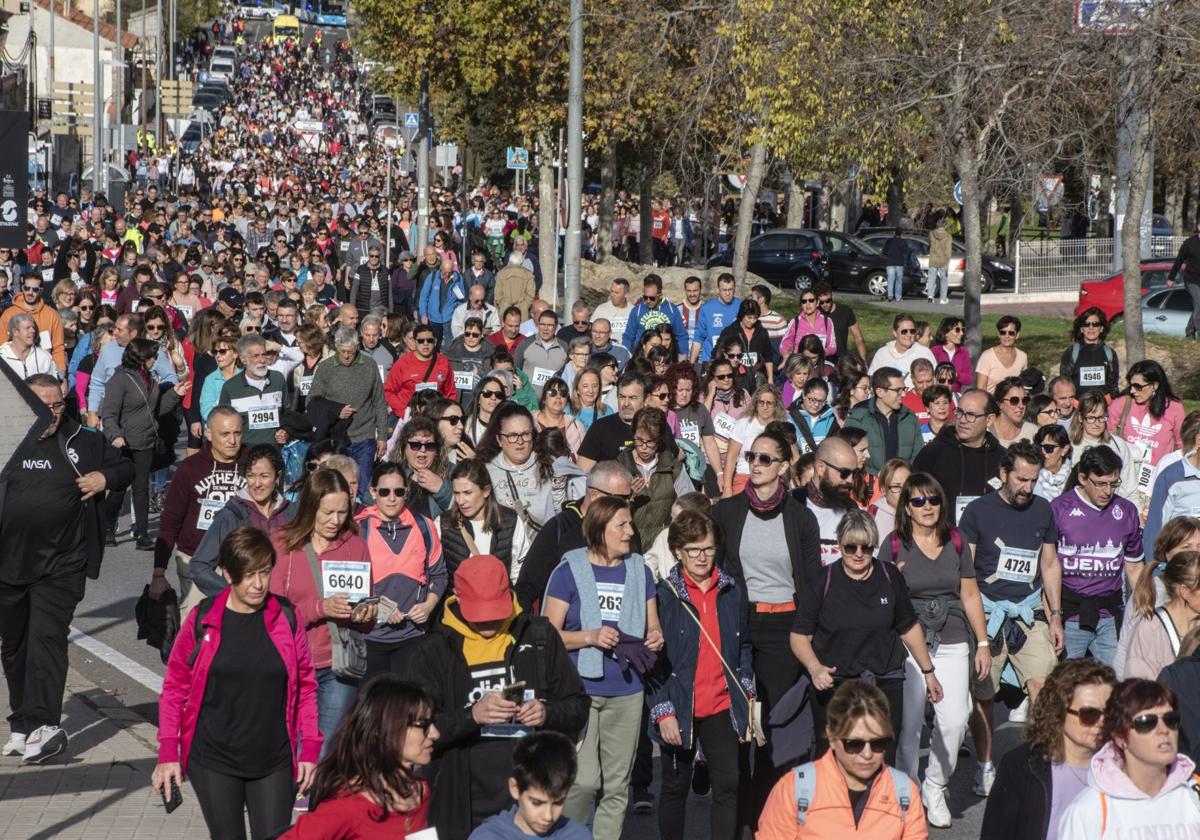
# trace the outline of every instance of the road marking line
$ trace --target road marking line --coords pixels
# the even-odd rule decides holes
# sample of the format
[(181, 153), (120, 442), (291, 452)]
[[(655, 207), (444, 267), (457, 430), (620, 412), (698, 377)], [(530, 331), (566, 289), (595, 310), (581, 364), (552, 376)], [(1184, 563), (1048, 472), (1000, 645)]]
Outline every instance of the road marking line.
[(94, 656), (157, 694), (161, 694), (163, 678), (157, 674), (104, 643), (71, 626), (68, 641), (76, 644)]

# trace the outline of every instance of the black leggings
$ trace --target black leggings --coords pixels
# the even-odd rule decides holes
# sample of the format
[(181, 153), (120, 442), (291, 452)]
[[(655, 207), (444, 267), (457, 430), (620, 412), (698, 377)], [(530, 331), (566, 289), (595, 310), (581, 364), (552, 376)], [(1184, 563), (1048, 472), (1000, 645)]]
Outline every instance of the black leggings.
[(389, 672), (414, 681), (421, 675), (416, 674), (413, 669), (415, 651), (424, 637), (416, 636), (399, 642), (389, 643), (382, 643), (369, 640), (366, 642), (367, 656), (366, 675), (370, 676), (382, 672)]
[(739, 742), (728, 711), (693, 720), (693, 747), (687, 750), (663, 745), (661, 755), (662, 785), (658, 813), (661, 840), (683, 840), (687, 804), (697, 743), (703, 748), (711, 785), (712, 802), (710, 818), (710, 837), (714, 840), (733, 840), (736, 834), (739, 797), (743, 780), (748, 780), (748, 747)]
[[(149, 534), (149, 481), (154, 453), (152, 448), (145, 450), (124, 449), (122, 453), (132, 461), (134, 469), (134, 476), (131, 485), (133, 501), (133, 529), (134, 533)], [(108, 523), (110, 527), (115, 527), (120, 515), (125, 496), (125, 489), (108, 492), (106, 499)]]
[(207, 827), (213, 840), (245, 840), (245, 811), (249, 811), (251, 837), (255, 839), (275, 837), (290, 826), (296, 790), (293, 772), (290, 765), (262, 778), (244, 779), (204, 768), (193, 762), (188, 766), (188, 776), (196, 795)]

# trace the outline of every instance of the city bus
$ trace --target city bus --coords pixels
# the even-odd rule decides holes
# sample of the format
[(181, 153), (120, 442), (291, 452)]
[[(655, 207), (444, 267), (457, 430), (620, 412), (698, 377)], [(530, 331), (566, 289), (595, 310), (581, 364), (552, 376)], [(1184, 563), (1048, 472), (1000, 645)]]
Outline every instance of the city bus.
[(347, 23), (346, 3), (335, 0), (311, 0), (308, 5), (315, 14), (315, 21), (318, 26), (339, 27), (345, 27)]

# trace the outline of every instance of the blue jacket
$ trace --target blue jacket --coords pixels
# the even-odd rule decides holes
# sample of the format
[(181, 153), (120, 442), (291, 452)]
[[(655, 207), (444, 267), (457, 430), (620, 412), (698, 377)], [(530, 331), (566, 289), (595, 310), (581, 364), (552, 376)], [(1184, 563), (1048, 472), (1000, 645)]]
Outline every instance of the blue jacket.
[(636, 355), (637, 342), (647, 327), (653, 327), (662, 322), (669, 323), (674, 333), (677, 345), (682, 349), (687, 341), (687, 331), (678, 309), (672, 302), (663, 299), (654, 310), (647, 306), (644, 300), (639, 300), (631, 310), (623, 337), (622, 344)]
[(803, 410), (800, 405), (793, 403), (793, 408), (789, 408), (788, 416), (797, 433), (799, 446), (802, 453), (811, 451), (807, 443), (807, 439), (803, 434), (799, 424), (804, 423), (811, 433), (814, 443), (818, 445), (827, 437), (834, 433), (838, 426), (833, 406), (827, 406), (820, 415), (814, 417)]
[(70, 390), (74, 390), (76, 374), (79, 367), (82, 362), (89, 354), (92, 348), (92, 341), (93, 333), (89, 332), (84, 332), (79, 335), (78, 341), (69, 361), (68, 370), (68, 382)]
[(100, 352), (95, 363), (89, 385), (87, 404), (88, 411), (99, 413), (108, 381), (120, 365), (125, 349), (114, 340), (108, 343)]
[(1163, 525), (1172, 519), (1181, 516), (1200, 516), (1200, 472), (1188, 460), (1188, 451), (1182, 459), (1171, 464), (1161, 470), (1154, 481), (1149, 509), (1144, 529), (1145, 563), (1149, 564), (1166, 559), (1153, 557), (1153, 547)]
[[(656, 720), (674, 714), (679, 725), (683, 748), (690, 749), (693, 745), (692, 736), (695, 674), (700, 646), (709, 642), (701, 636), (699, 625), (687, 612), (698, 618), (682, 577), (681, 567), (677, 564), (657, 586), (658, 611), (665, 645), (658, 658), (658, 666), (649, 680), (648, 702), (651, 708), (648, 726), (650, 737), (661, 743)], [(753, 696), (753, 678), (751, 644), (748, 635), (748, 609), (736, 580), (717, 569), (717, 607), (721, 654), (727, 664), (737, 672), (737, 681), (724, 669), (731, 705), (731, 724), (739, 736), (745, 733), (749, 722), (749, 710), (746, 695)]]
[(418, 304), (418, 316), (427, 317), (430, 323), (449, 324), (452, 320), (454, 311), (466, 298), (467, 292), (464, 280), (460, 272), (454, 272), (443, 303), (440, 296), (442, 284), (440, 272), (431, 276), (423, 283)]
[[(469, 835), (469, 840), (528, 840), (529, 836), (516, 826), (514, 819), (517, 807), (513, 805), (510, 809), (487, 819)], [(584, 826), (570, 819), (564, 814), (543, 837), (555, 840), (592, 840), (592, 833)]]
[(701, 345), (699, 361), (706, 362), (710, 360), (712, 352), (716, 345), (723, 330), (737, 321), (737, 314), (742, 301), (735, 296), (729, 304), (723, 304), (719, 298), (711, 299), (702, 304), (692, 343)]

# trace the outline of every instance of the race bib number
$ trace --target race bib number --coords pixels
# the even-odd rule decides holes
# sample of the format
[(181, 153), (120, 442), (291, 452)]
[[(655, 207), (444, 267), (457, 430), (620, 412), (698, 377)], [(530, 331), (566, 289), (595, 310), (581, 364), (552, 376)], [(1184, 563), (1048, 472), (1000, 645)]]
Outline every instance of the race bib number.
[(531, 378), (532, 384), (536, 387), (542, 387), (549, 379), (553, 377), (555, 372), (552, 370), (539, 367), (535, 367)]
[(39, 346), (48, 351), (51, 349), (51, 335), (49, 331), (44, 330), (39, 332)]
[(701, 440), (699, 425), (693, 422), (687, 421), (681, 421), (679, 429), (679, 437), (682, 439), (692, 443), (697, 446), (700, 446)]
[(758, 356), (757, 352), (745, 352), (742, 357), (742, 365), (745, 367), (754, 367), (758, 362)]
[(1138, 481), (1137, 486), (1139, 491), (1149, 497), (1152, 492), (1152, 481), (1155, 471), (1155, 467), (1147, 461), (1143, 461), (1138, 468)]
[(610, 319), (611, 331), (613, 335), (623, 335), (628, 322), (628, 316), (624, 317), (615, 317)]
[(225, 502), (220, 500), (212, 499), (200, 499), (200, 509), (197, 516), (196, 529), (202, 531), (206, 531), (211, 527), (216, 515), (224, 506)]
[(454, 370), (454, 381), (456, 389), (462, 391), (472, 391), (475, 387), (477, 376), (475, 372), (468, 370)]
[(300, 380), (300, 392), (302, 396), (308, 396), (311, 389), (314, 377), (312, 374), (307, 376), (302, 376)]
[(325, 560), (321, 562), (322, 585), (325, 597), (341, 594), (346, 595), (351, 603), (364, 599), (370, 595), (371, 581), (371, 570), (370, 563), (365, 561), (351, 561)]
[(608, 583), (596, 582), (598, 599), (602, 621), (618, 622), (622, 608), (624, 587), (623, 583)]
[(1080, 386), (1097, 387), (1103, 387), (1105, 384), (1105, 370), (1103, 366), (1091, 366), (1079, 368)]
[(53, 268), (45, 268), (47, 269), (42, 269), (41, 273), (43, 280), (43, 285), (49, 285), (52, 281), (54, 272)]
[(713, 418), (714, 429), (719, 436), (728, 439), (732, 437), (733, 432), (736, 421), (725, 412), (722, 412)]
[(279, 406), (271, 404), (260, 404), (248, 408), (248, 425), (251, 430), (258, 430), (277, 429), (279, 425)]
[(965, 509), (969, 504), (979, 498), (979, 496), (960, 496), (957, 497), (955, 509), (955, 524), (958, 525)]
[(1018, 583), (1031, 584), (1038, 570), (1038, 550), (1022, 549), (1010, 547), (1004, 547), (1001, 551), (997, 566), (996, 575), (999, 579)]
[(427, 390), (436, 390), (437, 386), (437, 382), (420, 382), (415, 385), (414, 390), (416, 392)]
[(185, 319), (189, 321), (192, 319), (193, 311), (193, 307), (184, 305), (175, 305), (174, 307)]

